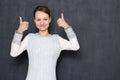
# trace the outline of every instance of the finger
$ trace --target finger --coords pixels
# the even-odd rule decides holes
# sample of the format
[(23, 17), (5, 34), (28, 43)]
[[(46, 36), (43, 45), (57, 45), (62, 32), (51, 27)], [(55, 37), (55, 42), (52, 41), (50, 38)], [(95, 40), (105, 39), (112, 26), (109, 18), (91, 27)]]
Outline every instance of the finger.
[(22, 23), (26, 26), (30, 25), (29, 24), (29, 22), (25, 21)]
[(26, 22), (26, 25), (29, 26), (29, 22)]
[(57, 21), (60, 21), (61, 17), (60, 19), (59, 17)]
[(28, 21), (24, 21), (21, 23), (28, 24), (30, 23)]
[(22, 17), (20, 15), (19, 20), (20, 18), (20, 23), (22, 23)]
[(60, 18), (58, 18), (57, 22), (61, 21), (60, 20)]
[(61, 13), (61, 18), (64, 19), (64, 15), (65, 14)]
[(26, 31), (27, 30), (29, 26), (29, 22), (23, 22), (23, 27)]

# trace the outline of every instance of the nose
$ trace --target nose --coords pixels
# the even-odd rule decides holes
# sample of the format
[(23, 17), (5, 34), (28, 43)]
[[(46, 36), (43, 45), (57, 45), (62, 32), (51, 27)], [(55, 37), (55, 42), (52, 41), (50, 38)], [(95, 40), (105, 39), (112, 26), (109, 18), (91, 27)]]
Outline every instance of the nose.
[(40, 24), (43, 24), (45, 22), (41, 21)]

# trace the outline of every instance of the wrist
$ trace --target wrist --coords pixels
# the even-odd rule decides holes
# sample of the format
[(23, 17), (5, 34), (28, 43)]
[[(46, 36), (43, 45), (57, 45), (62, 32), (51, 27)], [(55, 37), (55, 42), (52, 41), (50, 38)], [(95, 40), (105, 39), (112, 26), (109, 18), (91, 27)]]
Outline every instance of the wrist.
[(70, 27), (67, 23), (64, 27), (64, 29), (66, 29)]
[(23, 31), (19, 29), (15, 31), (18, 33), (23, 33)]
[(66, 30), (68, 29), (72, 26), (69, 25), (63, 28)]

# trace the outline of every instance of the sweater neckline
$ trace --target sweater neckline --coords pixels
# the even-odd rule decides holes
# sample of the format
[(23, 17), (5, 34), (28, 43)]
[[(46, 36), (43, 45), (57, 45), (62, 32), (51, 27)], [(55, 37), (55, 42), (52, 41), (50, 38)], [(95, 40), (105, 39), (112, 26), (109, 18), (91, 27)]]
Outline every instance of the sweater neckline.
[(47, 37), (51, 36), (51, 34), (45, 35), (40, 35), (39, 33), (35, 33), (40, 37)]

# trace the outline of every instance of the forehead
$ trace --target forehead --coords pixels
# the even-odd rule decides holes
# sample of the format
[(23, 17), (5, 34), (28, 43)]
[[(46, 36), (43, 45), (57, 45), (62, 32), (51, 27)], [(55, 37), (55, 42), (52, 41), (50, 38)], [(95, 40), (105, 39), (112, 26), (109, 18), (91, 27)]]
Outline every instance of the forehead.
[(41, 11), (37, 11), (35, 14), (35, 17), (38, 18), (48, 17), (50, 16), (46, 13)]

